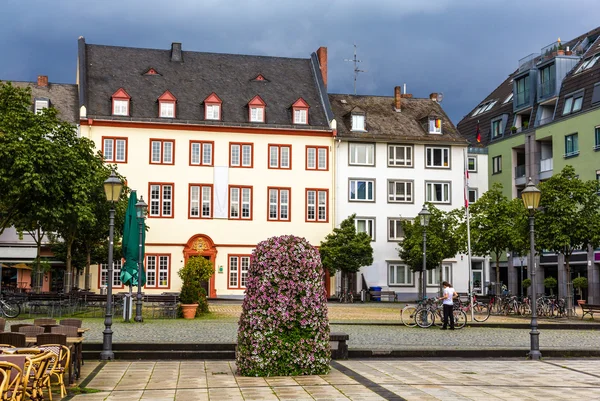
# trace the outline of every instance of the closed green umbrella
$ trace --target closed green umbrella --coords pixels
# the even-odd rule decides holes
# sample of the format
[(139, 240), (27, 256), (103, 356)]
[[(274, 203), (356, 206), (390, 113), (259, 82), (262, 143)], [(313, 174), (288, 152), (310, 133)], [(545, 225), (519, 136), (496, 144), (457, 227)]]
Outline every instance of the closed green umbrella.
[[(135, 191), (131, 191), (129, 199), (128, 206), (125, 217), (123, 236), (122, 251), (125, 261), (121, 269), (120, 278), (123, 284), (131, 287), (138, 285), (138, 273), (139, 253), (139, 228), (136, 210), (137, 196)], [(142, 229), (142, 254), (144, 254), (145, 230), (145, 226)], [(144, 269), (142, 265), (142, 270), (141, 285), (144, 286), (146, 279)]]

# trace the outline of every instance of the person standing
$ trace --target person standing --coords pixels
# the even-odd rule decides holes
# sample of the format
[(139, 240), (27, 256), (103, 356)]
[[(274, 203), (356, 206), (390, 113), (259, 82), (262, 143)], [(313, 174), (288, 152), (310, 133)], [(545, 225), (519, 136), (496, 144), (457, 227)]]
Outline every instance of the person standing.
[(448, 325), (448, 321), (450, 321), (450, 330), (454, 330), (454, 320), (453, 316), (454, 300), (458, 295), (452, 285), (446, 281), (442, 282), (443, 288), (443, 294), (442, 298), (438, 298), (443, 300), (443, 323), (442, 330), (446, 330)]

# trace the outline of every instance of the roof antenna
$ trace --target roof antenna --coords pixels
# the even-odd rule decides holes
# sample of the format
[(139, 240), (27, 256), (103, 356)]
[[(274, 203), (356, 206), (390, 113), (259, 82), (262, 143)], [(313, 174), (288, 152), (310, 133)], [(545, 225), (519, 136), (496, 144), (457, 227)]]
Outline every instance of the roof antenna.
[(358, 45), (354, 44), (354, 54), (353, 59), (344, 59), (344, 61), (349, 62), (353, 62), (354, 64), (354, 95), (356, 95), (356, 85), (358, 73), (363, 72), (368, 72), (365, 70), (360, 70), (357, 63), (361, 63), (361, 60), (357, 59), (357, 46)]

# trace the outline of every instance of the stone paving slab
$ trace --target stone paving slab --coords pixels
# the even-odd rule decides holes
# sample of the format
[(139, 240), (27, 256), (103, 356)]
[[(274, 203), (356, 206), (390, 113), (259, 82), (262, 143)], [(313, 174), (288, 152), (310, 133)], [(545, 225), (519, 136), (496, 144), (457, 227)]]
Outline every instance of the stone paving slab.
[[(156, 400), (182, 401), (223, 400), (442, 400), (579, 400), (600, 399), (600, 365), (600, 359), (583, 359), (549, 359), (542, 361), (529, 361), (521, 359), (484, 360), (454, 359), (440, 361), (423, 359), (402, 360), (337, 361), (331, 364), (335, 367), (328, 375), (314, 376), (260, 378), (239, 377), (235, 373), (235, 362), (228, 361), (111, 362), (107, 363), (91, 362), (84, 365), (82, 386), (89, 389), (102, 387), (103, 392), (77, 395), (69, 399), (77, 401), (92, 401), (109, 400), (113, 401)], [(157, 381), (161, 376), (164, 388), (154, 388), (150, 384)], [(181, 380), (182, 375), (205, 379), (193, 381)], [(163, 377), (162, 371), (171, 373)], [(220, 378), (215, 381), (210, 379), (216, 376)]]

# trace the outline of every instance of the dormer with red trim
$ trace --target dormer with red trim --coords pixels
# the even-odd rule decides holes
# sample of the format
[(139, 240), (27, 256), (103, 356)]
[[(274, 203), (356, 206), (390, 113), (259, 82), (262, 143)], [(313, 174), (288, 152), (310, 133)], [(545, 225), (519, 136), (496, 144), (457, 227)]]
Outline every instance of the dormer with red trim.
[(119, 88), (112, 96), (112, 116), (130, 116), (130, 102), (131, 98), (128, 94), (123, 88)]
[(167, 90), (158, 98), (159, 108), (158, 107), (159, 112), (158, 114), (159, 118), (176, 118), (176, 104), (177, 100), (173, 94), (168, 90)]
[(258, 74), (252, 81), (264, 82), (268, 82), (268, 81), (262, 74)]
[(266, 103), (263, 100), (258, 94), (248, 103), (249, 111), (249, 122), (258, 122), (263, 123), (266, 121), (265, 114)]
[(152, 75), (161, 75), (157, 70), (153, 68), (149, 68), (143, 75), (147, 75), (145, 76)]
[(292, 105), (293, 124), (304, 124), (304, 125), (308, 124), (308, 111), (310, 106), (308, 104), (304, 99), (300, 98)]
[(221, 112), (222, 105), (222, 101), (213, 91), (204, 101), (204, 112), (205, 110), (204, 119), (207, 120), (211, 120), (220, 121), (222, 113)]

